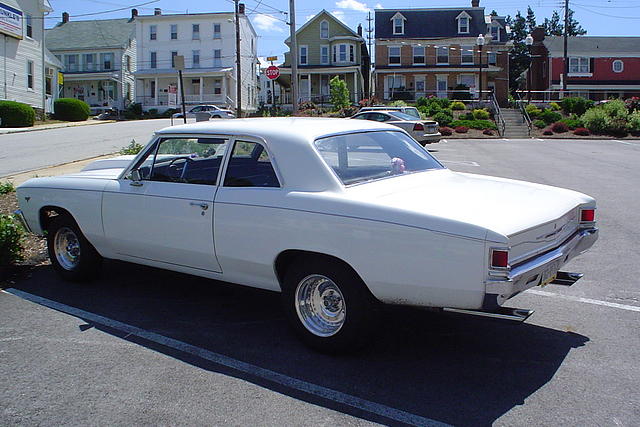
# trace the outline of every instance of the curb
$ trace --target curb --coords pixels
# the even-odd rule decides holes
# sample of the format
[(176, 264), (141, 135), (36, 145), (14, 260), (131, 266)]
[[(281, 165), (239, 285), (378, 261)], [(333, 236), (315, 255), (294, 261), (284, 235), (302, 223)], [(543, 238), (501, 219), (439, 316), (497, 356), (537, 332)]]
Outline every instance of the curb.
[(67, 124), (57, 126), (55, 125), (45, 125), (37, 127), (33, 127), (21, 129), (15, 129), (7, 131), (0, 130), (0, 135), (30, 132), (46, 130), (57, 129), (72, 127), (77, 127), (95, 125), (118, 122), (115, 120), (103, 120), (97, 121), (91, 121), (79, 123), (75, 123), (71, 122)]

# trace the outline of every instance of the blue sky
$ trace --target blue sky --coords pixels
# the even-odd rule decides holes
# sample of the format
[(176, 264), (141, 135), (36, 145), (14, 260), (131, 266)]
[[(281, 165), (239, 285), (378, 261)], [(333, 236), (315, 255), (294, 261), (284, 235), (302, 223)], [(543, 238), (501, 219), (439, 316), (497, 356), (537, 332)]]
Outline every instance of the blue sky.
[[(141, 14), (152, 14), (155, 7), (159, 7), (166, 13), (233, 11), (233, 0), (161, 0), (157, 1), (141, 0), (50, 0), (54, 10), (51, 18), (46, 21), (46, 27), (54, 26), (63, 11), (68, 11), (72, 20), (118, 18), (130, 16), (130, 7), (136, 5)], [(571, 0), (570, 4), (575, 13), (575, 17), (590, 35), (638, 36), (640, 31), (640, 0)], [(298, 28), (324, 8), (332, 13), (355, 30), (359, 22), (366, 31), (367, 24), (367, 12), (379, 8), (457, 7), (470, 5), (471, 0), (456, 0), (452, 1), (436, 0), (296, 0), (296, 23)], [(283, 42), (289, 35), (288, 18), (284, 13), (289, 9), (289, 0), (245, 0), (246, 10), (259, 36), (258, 55), (262, 57), (277, 55), (282, 59), (282, 55), (286, 48)], [(489, 12), (494, 9), (501, 15), (515, 15), (518, 9), (525, 15), (529, 4), (535, 12), (538, 23), (551, 16), (554, 9), (561, 11), (562, 0), (480, 0), (480, 4)], [(113, 10), (119, 8), (126, 8), (125, 10), (82, 17), (76, 15)]]

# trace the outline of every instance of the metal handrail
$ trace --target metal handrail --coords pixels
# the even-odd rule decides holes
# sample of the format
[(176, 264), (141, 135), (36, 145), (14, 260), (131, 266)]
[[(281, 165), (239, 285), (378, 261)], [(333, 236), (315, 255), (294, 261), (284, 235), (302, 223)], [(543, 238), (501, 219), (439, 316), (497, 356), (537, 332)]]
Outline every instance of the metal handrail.
[(524, 104), (525, 104), (519, 93), (517, 93), (518, 99), (517, 104), (518, 102), (519, 109), (523, 117), (523, 123), (527, 124), (528, 131), (528, 135), (531, 136), (532, 124), (532, 122)]
[(506, 127), (506, 123), (501, 112), (500, 106), (499, 105), (495, 96), (495, 92), (491, 92), (491, 101), (495, 110), (495, 115), (496, 121), (499, 121), (498, 128), (499, 137), (500, 136), (504, 136), (505, 131)]

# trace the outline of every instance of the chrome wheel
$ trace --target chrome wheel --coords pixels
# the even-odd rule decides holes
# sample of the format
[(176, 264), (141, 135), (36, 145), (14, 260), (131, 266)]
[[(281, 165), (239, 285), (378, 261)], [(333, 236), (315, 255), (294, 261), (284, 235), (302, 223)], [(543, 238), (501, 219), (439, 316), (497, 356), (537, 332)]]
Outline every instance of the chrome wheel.
[(332, 280), (325, 276), (321, 275), (309, 275), (301, 280), (297, 286), (295, 294), (295, 303), (297, 315), (305, 328), (316, 336), (327, 337), (335, 335), (342, 327), (345, 321), (346, 307), (344, 298), (339, 288)]
[(72, 270), (76, 268), (80, 261), (80, 242), (77, 235), (71, 228), (63, 226), (57, 230), (54, 241), (54, 250), (56, 259), (60, 266), (66, 270)]

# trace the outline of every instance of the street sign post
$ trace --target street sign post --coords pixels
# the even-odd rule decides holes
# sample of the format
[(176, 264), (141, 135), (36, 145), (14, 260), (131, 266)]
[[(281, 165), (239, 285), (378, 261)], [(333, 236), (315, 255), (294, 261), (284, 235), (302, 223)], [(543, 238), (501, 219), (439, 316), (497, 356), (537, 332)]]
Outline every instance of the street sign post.
[(280, 75), (280, 71), (278, 67), (273, 65), (271, 65), (265, 70), (265, 74), (268, 79), (273, 80), (277, 79)]
[(186, 125), (187, 122), (186, 115), (186, 109), (184, 95), (184, 84), (182, 76), (182, 72), (185, 67), (184, 55), (177, 55), (173, 58), (174, 60), (174, 66), (178, 71), (179, 79), (181, 94), (181, 101), (182, 107), (183, 121)]
[[(275, 109), (275, 80), (280, 76), (280, 72), (279, 67), (272, 65), (265, 70), (265, 74), (267, 78), (271, 80), (272, 84), (272, 108)], [(277, 59), (277, 57), (268, 57), (267, 59), (272, 61)]]

